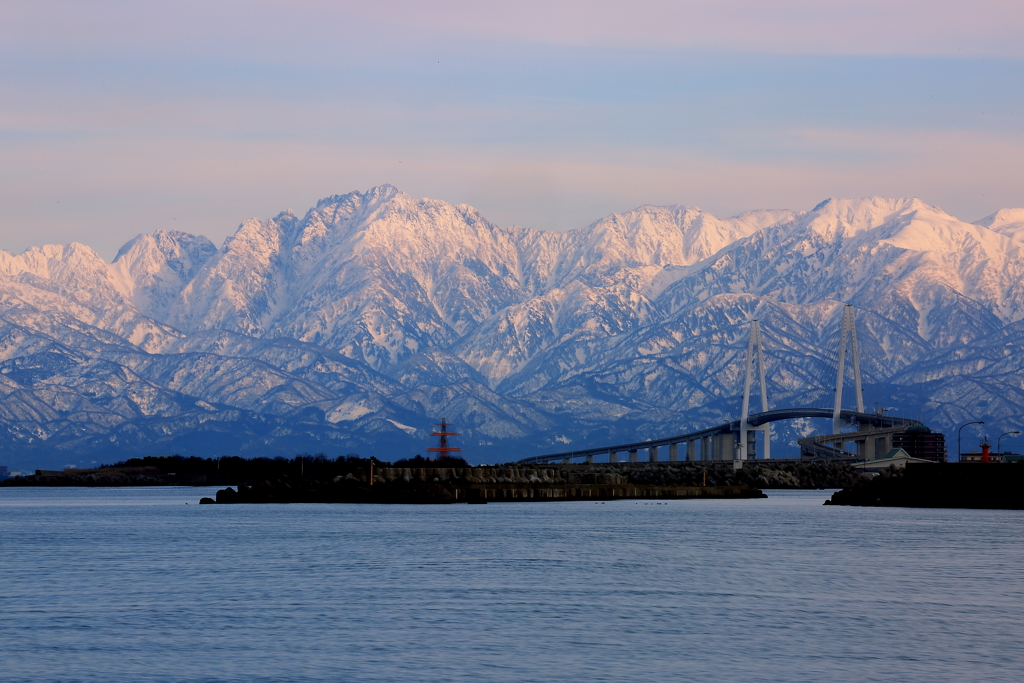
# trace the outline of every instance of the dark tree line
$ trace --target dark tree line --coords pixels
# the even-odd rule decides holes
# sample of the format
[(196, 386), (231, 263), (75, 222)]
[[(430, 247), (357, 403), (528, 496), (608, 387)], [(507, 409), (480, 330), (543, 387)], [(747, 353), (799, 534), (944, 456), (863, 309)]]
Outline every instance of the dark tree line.
[(357, 453), (331, 458), (323, 453), (311, 454), (300, 454), (290, 459), (280, 456), (273, 458), (245, 458), (234, 456), (215, 458), (186, 457), (178, 455), (133, 458), (101, 467), (106, 468), (157, 468), (163, 476), (187, 477), (206, 476), (211, 481), (257, 481), (269, 479), (301, 479), (324, 480), (349, 474), (357, 475), (367, 471), (372, 462), (374, 466), (417, 467), (468, 467), (466, 461), (461, 458), (451, 458), (440, 461), (432, 461), (418, 455), (413, 458), (399, 460), (393, 464), (374, 458), (362, 458)]
[(417, 455), (413, 458), (401, 459), (394, 462), (391, 466), (399, 468), (432, 468), (436, 467), (455, 468), (462, 468), (469, 467), (468, 463), (462, 458), (458, 457), (451, 457), (440, 460), (432, 460), (425, 458), (421, 455)]

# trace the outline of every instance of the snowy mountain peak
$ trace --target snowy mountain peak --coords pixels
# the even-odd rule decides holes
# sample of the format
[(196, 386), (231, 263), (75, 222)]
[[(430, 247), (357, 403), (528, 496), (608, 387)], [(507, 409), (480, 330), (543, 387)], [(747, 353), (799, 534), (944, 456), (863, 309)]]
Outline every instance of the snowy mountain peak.
[(58, 282), (63, 286), (86, 287), (90, 277), (95, 281), (95, 290), (92, 294), (117, 295), (128, 293), (125, 288), (110, 277), (108, 264), (91, 248), (81, 243), (73, 242), (68, 245), (46, 245), (39, 247), (32, 247), (17, 255), (13, 255), (5, 251), (0, 253), (0, 274), (12, 277), (24, 276), (34, 277), (53, 282), (56, 287)]
[(976, 222), (975, 224), (989, 229), (1018, 241), (1024, 241), (1024, 208), (1015, 208), (1013, 209), (1003, 209), (983, 219)]
[(943, 212), (939, 209), (928, 205), (915, 198), (900, 198), (869, 197), (857, 199), (844, 199), (830, 198), (820, 203), (797, 221), (802, 225), (809, 228), (829, 241), (848, 237), (877, 228), (891, 222), (897, 218), (919, 210)]
[(181, 291), (196, 275), (201, 267), (218, 252), (216, 247), (208, 238), (184, 232), (159, 229), (152, 233), (135, 237), (121, 248), (112, 263), (112, 269), (130, 292), (130, 297), (135, 306), (146, 315), (158, 320), (164, 319), (171, 306)]
[(319, 210), (325, 207), (342, 207), (350, 211), (360, 208), (371, 207), (396, 199), (412, 199), (406, 194), (391, 184), (386, 184), (368, 189), (364, 192), (355, 191), (345, 194), (338, 194), (323, 198), (316, 203), (314, 210)]
[[(1024, 306), (1024, 244), (1012, 238), (1024, 210), (1004, 210), (972, 225), (915, 199), (829, 199), (808, 212), (754, 211), (723, 219), (695, 207), (645, 205), (566, 233), (496, 227), (471, 206), (411, 197), (387, 185), (322, 199), (301, 218), (287, 210), (270, 219), (245, 221), (219, 250), (204, 237), (161, 229), (128, 242), (109, 265), (85, 245), (38, 247), (17, 256), (0, 251), (0, 448), (54, 453), (166, 451), (211, 454), (249, 448), (252, 454), (357, 448), (385, 456), (383, 442), (421, 448), (408, 437), (444, 410), (461, 424), (466, 442), (528, 454), (559, 435), (575, 444), (623, 442), (710, 425), (738, 408), (741, 357), (751, 316), (762, 319), (773, 399), (783, 404), (828, 394), (829, 355), (842, 300), (858, 306), (858, 334), (869, 399), (933, 412), (942, 427), (975, 417), (1019, 416)], [(778, 432), (779, 448), (792, 439)]]
[(629, 212), (614, 214), (568, 234), (573, 250), (562, 265), (560, 279), (577, 277), (583, 274), (598, 276), (622, 268), (687, 266), (706, 259), (726, 246), (774, 222), (771, 218), (790, 218), (793, 212), (754, 212), (729, 219), (720, 219), (696, 207), (646, 205)]

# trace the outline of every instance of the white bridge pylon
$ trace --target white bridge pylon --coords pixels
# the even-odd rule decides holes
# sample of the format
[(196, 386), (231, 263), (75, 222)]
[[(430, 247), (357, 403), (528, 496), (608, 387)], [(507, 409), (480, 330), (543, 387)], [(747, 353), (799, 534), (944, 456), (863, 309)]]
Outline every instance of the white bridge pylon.
[[(740, 427), (739, 460), (746, 460), (748, 456), (748, 421), (750, 404), (750, 394), (753, 376), (753, 366), (756, 358), (760, 385), (761, 412), (769, 411), (765, 374), (765, 366), (759, 321), (755, 319), (751, 321), (745, 365), (745, 374), (744, 389), (740, 419)], [(763, 459), (770, 459), (770, 423), (766, 423), (756, 428), (764, 433), (764, 440)]]
[(853, 362), (853, 371), (855, 386), (856, 409), (858, 413), (864, 413), (864, 406), (862, 390), (860, 365), (855, 323), (854, 309), (852, 305), (847, 304), (844, 308), (843, 315), (843, 322), (841, 330), (833, 413), (833, 434), (840, 434), (841, 421), (840, 417), (845, 373), (845, 359), (848, 341)]
[[(840, 332), (840, 339), (834, 402), (832, 418), (834, 435), (840, 433), (842, 424), (841, 417), (847, 347), (852, 358), (855, 389), (856, 412), (864, 414), (864, 407), (854, 309), (852, 305), (846, 304), (843, 311), (843, 320)], [(761, 403), (761, 412), (769, 411), (765, 375), (765, 365), (759, 320), (751, 320), (745, 363), (745, 378), (740, 420), (739, 442), (735, 459), (746, 460), (749, 455), (749, 429), (747, 420), (750, 414), (750, 397), (753, 380), (753, 368), (756, 360), (760, 385)], [(764, 459), (770, 459), (770, 422), (754, 428), (763, 432), (764, 446)]]
[[(861, 452), (876, 448), (879, 437), (887, 439), (885, 453), (891, 446), (891, 435), (900, 427), (922, 424), (912, 419), (864, 413), (864, 409), (858, 347), (853, 306), (845, 304), (841, 329), (834, 407), (786, 407), (769, 410), (766, 380), (766, 369), (759, 320), (751, 320), (745, 364), (745, 375), (741, 414), (738, 420), (730, 420), (707, 428), (661, 438), (522, 458), (518, 462), (524, 464), (559, 462), (569, 463), (574, 459), (585, 458), (588, 463), (607, 453), (610, 462), (618, 462), (618, 453), (628, 452), (631, 462), (637, 461), (638, 451), (648, 449), (650, 462), (658, 462), (657, 449), (666, 445), (669, 449), (669, 462), (678, 461), (680, 444), (684, 445), (686, 461), (733, 459), (735, 467), (740, 467), (739, 461), (750, 459), (753, 444), (751, 438), (757, 430), (764, 434), (763, 459), (770, 459), (770, 425), (772, 421), (799, 419), (833, 419), (833, 434), (799, 439), (802, 450), (805, 442), (814, 441), (809, 447), (827, 450), (827, 457), (842, 453), (842, 447), (834, 448), (828, 444), (840, 443), (846, 437), (858, 444), (858, 455), (865, 458)], [(852, 356), (856, 398), (856, 411), (842, 409), (842, 400), (847, 348)], [(761, 412), (751, 414), (750, 396), (753, 383), (755, 361), (757, 365), (761, 402)], [(844, 414), (848, 424), (856, 426), (857, 433), (840, 433)], [(865, 435), (868, 431), (875, 434), (869, 443)]]

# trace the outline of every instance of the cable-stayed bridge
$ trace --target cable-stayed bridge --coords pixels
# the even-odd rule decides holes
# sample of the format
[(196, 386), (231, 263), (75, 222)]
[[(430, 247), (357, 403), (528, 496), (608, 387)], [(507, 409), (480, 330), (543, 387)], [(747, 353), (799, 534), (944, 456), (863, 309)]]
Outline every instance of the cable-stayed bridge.
[[(832, 418), (832, 433), (799, 439), (802, 457), (857, 457), (863, 459), (881, 458), (892, 449), (893, 435), (921, 422), (911, 419), (864, 412), (858, 347), (853, 306), (847, 305), (844, 309), (839, 345), (834, 404), (832, 408), (798, 407), (769, 409), (760, 326), (757, 320), (752, 321), (745, 362), (745, 379), (740, 418), (700, 430), (657, 439), (528, 457), (518, 461), (524, 464), (571, 462), (578, 459), (594, 463), (595, 458), (607, 456), (607, 462), (617, 463), (622, 453), (630, 463), (640, 461), (640, 451), (647, 451), (647, 461), (746, 460), (756, 458), (756, 433), (762, 432), (763, 458), (770, 459), (771, 444), (770, 425), (775, 421), (808, 418)], [(856, 408), (852, 410), (841, 408), (848, 346), (852, 362)], [(760, 388), (761, 412), (749, 413), (755, 364)], [(853, 443), (855, 452), (844, 450), (847, 443)], [(840, 431), (844, 425), (855, 427), (853, 431)], [(661, 458), (662, 449), (667, 450), (667, 458)]]

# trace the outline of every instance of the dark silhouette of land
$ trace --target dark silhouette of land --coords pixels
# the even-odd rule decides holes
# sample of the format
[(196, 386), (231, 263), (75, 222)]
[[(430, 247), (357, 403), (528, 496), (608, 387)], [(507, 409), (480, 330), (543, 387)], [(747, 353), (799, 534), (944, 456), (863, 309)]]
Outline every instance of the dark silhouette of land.
[(926, 464), (909, 464), (904, 470), (883, 471), (877, 478), (861, 481), (834, 494), (826, 505), (935, 508), (1001, 509), (1024, 510), (1024, 463), (930, 463)]
[(273, 503), (389, 503), (422, 504), (564, 501), (634, 499), (757, 498), (766, 497), (759, 489), (750, 485), (755, 475), (732, 469), (732, 464), (701, 467), (678, 463), (676, 467), (641, 464), (607, 465), (575, 465), (444, 467), (417, 468), (370, 465), (365, 471), (338, 476), (331, 480), (269, 480), (217, 491), (216, 499), (203, 497), (202, 504)]
[(355, 454), (330, 458), (322, 454), (301, 454), (292, 458), (276, 457), (243, 458), (235, 456), (216, 458), (185, 457), (177, 455), (134, 458), (93, 469), (74, 469), (59, 471), (37, 470), (34, 475), (12, 478), (0, 483), (7, 486), (148, 486), (171, 485), (237, 485), (272, 479), (291, 478), (298, 479), (330, 479), (366, 469), (375, 459), (362, 458)]
[(732, 462), (609, 463), (525, 465), (514, 463), (501, 466), (443, 467), (450, 459), (419, 468), (390, 466), (380, 463), (331, 479), (287, 479), (267, 480), (218, 491), (216, 499), (204, 498), (203, 503), (457, 503), (640, 499), (763, 498), (762, 487), (789, 488), (825, 488), (851, 484), (862, 476), (846, 463), (808, 463), (750, 462), (737, 469)]

